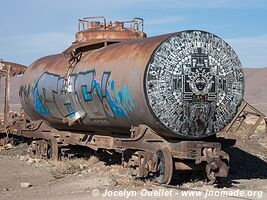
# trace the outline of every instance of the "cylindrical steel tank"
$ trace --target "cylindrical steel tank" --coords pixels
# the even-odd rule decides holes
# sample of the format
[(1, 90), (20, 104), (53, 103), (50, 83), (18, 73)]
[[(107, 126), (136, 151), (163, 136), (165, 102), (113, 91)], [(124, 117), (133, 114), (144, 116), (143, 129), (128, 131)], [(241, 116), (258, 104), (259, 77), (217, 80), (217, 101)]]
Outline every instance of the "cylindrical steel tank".
[[(34, 120), (43, 119), (52, 126), (59, 129), (68, 129), (88, 131), (98, 128), (108, 128), (112, 129), (129, 128), (133, 125), (145, 124), (154, 129), (163, 136), (168, 136), (190, 138), (202, 138), (216, 133), (226, 126), (234, 117), (243, 98), (244, 90), (244, 78), (241, 64), (235, 52), (228, 44), (218, 37), (210, 33), (196, 30), (190, 30), (148, 38), (131, 40), (84, 52), (69, 77), (65, 80), (69, 64), (63, 53), (42, 58), (36, 61), (29, 67), (24, 75), (20, 91), (20, 96), (22, 105), (27, 114)], [(69, 125), (70, 120), (74, 125)]]

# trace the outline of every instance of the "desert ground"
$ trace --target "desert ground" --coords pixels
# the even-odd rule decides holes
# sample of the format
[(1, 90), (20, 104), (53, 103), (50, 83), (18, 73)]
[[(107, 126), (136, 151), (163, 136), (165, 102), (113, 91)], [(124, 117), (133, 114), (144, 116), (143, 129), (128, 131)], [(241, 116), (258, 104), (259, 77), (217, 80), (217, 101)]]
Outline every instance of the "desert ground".
[[(189, 180), (182, 185), (176, 186), (174, 183), (170, 186), (159, 186), (149, 181), (135, 180), (129, 176), (126, 169), (116, 165), (104, 166), (106, 164), (94, 157), (86, 161), (82, 160), (64, 161), (61, 163), (52, 163), (42, 160), (31, 159), (24, 155), (15, 151), (26, 147), (20, 146), (8, 151), (1, 152), (0, 163), (0, 171), (1, 175), (0, 182), (0, 199), (53, 199), (57, 200), (62, 199), (126, 199), (128, 194), (124, 191), (129, 191), (129, 199), (175, 199), (179, 198), (188, 199), (196, 198), (201, 199), (234, 199), (238, 198), (243, 199), (266, 199), (267, 195), (267, 164), (260, 159), (247, 153), (236, 147), (231, 150), (238, 158), (231, 158), (239, 160), (235, 167), (231, 169), (230, 175), (225, 182), (225, 185), (208, 185), (202, 180), (195, 179)], [(229, 196), (218, 196), (220, 192), (225, 192), (229, 192)], [(117, 197), (115, 192), (121, 192), (121, 196)], [(111, 196), (105, 196), (108, 190)], [(240, 191), (244, 192), (244, 196), (240, 196)], [(202, 191), (200, 196), (199, 191)]]
[(0, 155), (0, 199), (4, 200), (15, 199), (51, 199), (55, 200), (68, 199), (180, 199), (191, 199), (195, 198), (200, 199), (267, 199), (267, 136), (264, 128), (265, 124), (263, 122), (258, 128), (253, 135), (249, 136), (236, 134), (230, 136), (238, 138), (236, 145), (227, 149), (231, 159), (229, 176), (218, 183), (213, 185), (208, 185), (201, 173), (196, 172), (184, 175), (175, 172), (171, 185), (167, 186), (161, 186), (149, 180), (141, 180), (133, 178), (129, 173), (128, 169), (111, 160), (104, 154), (91, 152), (86, 157), (78, 158), (64, 158), (59, 162), (54, 162), (33, 158), (29, 152), (27, 144), (23, 143), (16, 146), (7, 145), (1, 148)]

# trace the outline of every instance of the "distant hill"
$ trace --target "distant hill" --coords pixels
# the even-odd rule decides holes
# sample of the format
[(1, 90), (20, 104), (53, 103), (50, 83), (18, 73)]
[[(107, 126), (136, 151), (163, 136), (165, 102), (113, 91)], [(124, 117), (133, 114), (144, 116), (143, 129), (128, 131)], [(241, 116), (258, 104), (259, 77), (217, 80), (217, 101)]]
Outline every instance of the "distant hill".
[[(244, 69), (245, 77), (245, 85), (246, 83), (245, 92), (245, 99), (259, 110), (267, 115), (267, 67), (265, 68), (246, 68)], [(19, 110), (20, 106), (19, 105), (20, 103), (18, 94), (21, 77), (15, 77), (12, 79), (11, 86), (11, 98), (10, 96), (11, 109)], [(3, 85), (4, 81), (3, 77), (1, 81), (0, 100), (0, 110), (2, 110), (3, 95), (4, 91)]]
[(267, 67), (263, 68), (246, 68), (244, 69), (245, 77), (245, 83), (246, 87), (245, 88), (245, 99), (255, 107), (265, 114), (267, 115)]
[[(14, 76), (16, 77), (12, 77), (11, 83), (10, 98), (10, 110), (19, 111), (20, 107), (21, 107), (19, 97), (19, 90), (20, 84), (22, 77), (23, 76)], [(0, 112), (3, 112), (4, 93), (4, 91), (5, 77), (2, 77), (0, 83)]]

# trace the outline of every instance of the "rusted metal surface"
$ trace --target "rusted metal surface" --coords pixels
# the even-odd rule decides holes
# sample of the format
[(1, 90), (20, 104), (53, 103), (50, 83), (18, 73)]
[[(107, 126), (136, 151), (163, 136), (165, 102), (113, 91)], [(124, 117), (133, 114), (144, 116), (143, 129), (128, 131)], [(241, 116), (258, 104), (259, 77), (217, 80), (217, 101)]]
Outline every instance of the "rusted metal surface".
[(0, 62), (0, 77), (5, 76), (6, 76), (6, 74), (9, 67), (10, 69), (10, 76), (14, 76), (23, 74), (27, 68), (26, 66), (19, 64), (6, 61), (5, 61), (1, 59)]
[[(79, 20), (78, 27), (78, 32), (76, 33), (76, 37), (75, 42), (89, 41), (98, 40), (122, 40), (135, 39), (146, 38), (146, 34), (144, 32), (144, 23), (143, 19), (139, 18), (134, 18), (134, 19), (130, 21), (126, 21), (106, 22), (106, 19), (102, 16), (100, 17), (86, 17), (82, 19)], [(95, 21), (97, 20), (102, 20), (100, 21)]]
[(0, 125), (0, 131), (3, 132), (7, 132), (7, 127), (9, 126), (10, 120), (12, 117), (12, 111), (11, 113), (9, 109), (10, 91), (10, 82), (12, 77), (18, 75), (20, 75), (24, 73), (26, 69), (26, 66), (10, 62), (4, 61), (1, 58), (0, 63), (0, 79), (3, 77), (5, 77), (4, 91), (4, 112), (1, 118)]
[(218, 148), (211, 149), (213, 148), (204, 148), (203, 151), (203, 158), (204, 156), (207, 163), (206, 166), (206, 173), (209, 180), (209, 183), (212, 184), (215, 182), (217, 177), (226, 177), (228, 176), (229, 168), (229, 156), (226, 152), (216, 149)]
[[(75, 118), (84, 121), (85, 126), (79, 128), (85, 130), (91, 127), (93, 131), (96, 126), (102, 125), (100, 126), (118, 127), (120, 123), (127, 129), (132, 125), (141, 123), (137, 121), (144, 113), (148, 113), (152, 121), (153, 119), (148, 108), (145, 104), (145, 100), (144, 91), (142, 91), (142, 71), (140, 71), (139, 67), (143, 67), (143, 71), (145, 70), (146, 63), (149, 59), (149, 52), (147, 55), (140, 52), (141, 49), (146, 49), (146, 51), (154, 51), (149, 42), (141, 41), (143, 45), (137, 44), (137, 41), (131, 41), (124, 43), (111, 45), (101, 50), (85, 52), (82, 57), (82, 60), (77, 64), (71, 74), (81, 75), (78, 77), (71, 76), (69, 82), (73, 81), (73, 78), (77, 78), (81, 79), (80, 82), (88, 92), (88, 100), (91, 94), (93, 101), (88, 101), (84, 101), (83, 97), (80, 99), (83, 105), (76, 104), (75, 106), (74, 117), (67, 112), (66, 108), (60, 108), (60, 113), (56, 107), (54, 110), (54, 115), (58, 115), (56, 121), (60, 124), (62, 128), (69, 128), (67, 122), (65, 126), (62, 122), (63, 120), (69, 122), (68, 118)], [(65, 77), (69, 64), (62, 55), (56, 55), (58, 56), (49, 57), (47, 61), (43, 60), (40, 60), (34, 63), (25, 76), (21, 95), (23, 95), (22, 100), (22, 104), (29, 116), (33, 119), (40, 119), (40, 114), (38, 114), (34, 108), (27, 104), (29, 98), (27, 92), (29, 87), (34, 87), (31, 77), (33, 76), (45, 78), (51, 83), (55, 81), (54, 86), (61, 84), (60, 77)], [(108, 87), (111, 88), (111, 82), (113, 82), (115, 91), (113, 92), (125, 91), (125, 95), (122, 99), (126, 99), (125, 104), (125, 109), (122, 110), (121, 106), (116, 106), (112, 111), (112, 106), (107, 104), (108, 98), (104, 87)], [(133, 109), (132, 98), (135, 98), (137, 102), (136, 105), (141, 112), (130, 121), (126, 119), (128, 118), (126, 111)], [(105, 81), (108, 77), (114, 81), (110, 81), (110, 86), (102, 84), (103, 88), (99, 93), (92, 85), (85, 86), (94, 82), (100, 85), (101, 80)], [(47, 74), (37, 68), (41, 65), (47, 67)], [(128, 92), (129, 88), (129, 87), (135, 92), (136, 90), (136, 97), (132, 97)], [(60, 103), (63, 107), (67, 103), (64, 96)], [(52, 124), (54, 121), (54, 117), (50, 118), (48, 115), (48, 119)], [(152, 44), (153, 44), (155, 39), (159, 42), (161, 40), (155, 38), (150, 40)], [(121, 76), (114, 71), (120, 71), (120, 75), (125, 74), (128, 76)], [(82, 83), (82, 81), (89, 77), (88, 82)], [(113, 112), (115, 110), (119, 116), (115, 116)], [(70, 129), (77, 129), (74, 124)], [(127, 65), (131, 68), (132, 72), (129, 72)], [(83, 67), (84, 74), (79, 72)], [(90, 91), (90, 87), (93, 87), (93, 88), (92, 95)], [(144, 59), (135, 59), (136, 56), (143, 58)], [(66, 89), (74, 90), (75, 88), (70, 87)], [(91, 69), (86, 66), (93, 65)], [(71, 101), (78, 97), (70, 98)], [(102, 59), (96, 59), (101, 55)], [(66, 110), (63, 116), (60, 114)], [(87, 61), (93, 62), (90, 65)], [(75, 92), (69, 91), (66, 94)], [(86, 59), (90, 57), (90, 61)], [(91, 126), (87, 126), (89, 122)], [(55, 76), (56, 73), (59, 77)], [(59, 90), (65, 90), (63, 88)], [(100, 61), (100, 63), (95, 62)], [(111, 71), (113, 71), (111, 76)]]
[[(200, 170), (204, 166), (206, 166), (206, 171), (211, 184), (215, 181), (217, 177), (223, 177), (227, 176), (229, 167), (228, 165), (229, 157), (221, 148), (221, 144), (216, 141), (211, 142), (207, 141), (189, 141), (183, 140), (167, 141), (150, 128), (144, 125), (131, 128), (132, 133), (129, 138), (117, 137), (112, 136), (112, 134), (97, 132), (88, 135), (88, 134), (79, 132), (77, 133), (65, 131), (59, 131), (48, 126), (41, 121), (35, 125), (32, 130), (28, 129), (22, 130), (21, 133), (25, 137), (34, 139), (34, 150), (38, 156), (47, 155), (47, 145), (48, 141), (54, 141), (54, 146), (50, 145), (51, 156), (55, 161), (59, 156), (58, 152), (61, 146), (72, 145), (76, 145), (85, 146), (95, 150), (101, 149), (112, 150), (122, 154), (124, 166), (132, 168), (132, 175), (138, 177), (153, 177), (155, 181), (163, 184), (167, 184), (171, 181), (172, 175), (174, 169), (173, 166), (179, 170)], [(185, 163), (182, 167), (187, 166), (187, 168), (181, 168), (181, 159)], [(173, 162), (173, 158), (179, 159), (178, 163)], [(44, 138), (47, 143), (42, 143)], [(188, 166), (187, 162), (192, 162)]]
[[(202, 138), (214, 134), (223, 128), (232, 120), (242, 100), (244, 90), (242, 69), (238, 58), (229, 45), (215, 35), (201, 31), (186, 31), (147, 38), (135, 39), (129, 38), (114, 44), (91, 47), (99, 42), (88, 46), (81, 46), (73, 47), (61, 54), (54, 55), (39, 59), (31, 65), (25, 74), (20, 91), (21, 104), (32, 120), (46, 120), (52, 127), (63, 130), (95, 131), (103, 127), (114, 132), (124, 132), (133, 125), (145, 124), (152, 128), (165, 137)], [(101, 23), (91, 23), (90, 17), (79, 22), (86, 24), (81, 32), (89, 31), (91, 36), (93, 31), (113, 31), (118, 35), (123, 27), (122, 23), (107, 25), (105, 20)], [(108, 43), (115, 38), (105, 35), (100, 40), (106, 39)], [(140, 30), (133, 26), (129, 30), (135, 32)], [(94, 41), (100, 38), (89, 38), (85, 41)], [(217, 48), (223, 48), (223, 51), (218, 52)], [(229, 59), (220, 55), (225, 54)], [(140, 22), (131, 22), (136, 25)], [(186, 52), (182, 45), (186, 46)], [(232, 69), (227, 67), (233, 65)]]
[(9, 106), (10, 90), (10, 78), (11, 70), (11, 66), (7, 66), (6, 73), (5, 85), (5, 89), (4, 106), (4, 114), (5, 112), (4, 119), (4, 127), (6, 127), (8, 123), (9, 119), (9, 114), (8, 116), (9, 110)]
[[(242, 134), (247, 136), (245, 137), (248, 137), (253, 134), (261, 122), (265, 119), (265, 115), (250, 104), (244, 100), (243, 101), (236, 115), (229, 125), (224, 128), (219, 134), (220, 135), (226, 135), (230, 132), (234, 133), (238, 132), (245, 122), (245, 120), (248, 116), (252, 116), (257, 117), (257, 119), (254, 124), (250, 126), (251, 127), (245, 130), (241, 130), (244, 132)], [(238, 124), (237, 125), (237, 126), (234, 125)], [(266, 120), (265, 123), (266, 125)], [(267, 131), (266, 127), (265, 128)]]

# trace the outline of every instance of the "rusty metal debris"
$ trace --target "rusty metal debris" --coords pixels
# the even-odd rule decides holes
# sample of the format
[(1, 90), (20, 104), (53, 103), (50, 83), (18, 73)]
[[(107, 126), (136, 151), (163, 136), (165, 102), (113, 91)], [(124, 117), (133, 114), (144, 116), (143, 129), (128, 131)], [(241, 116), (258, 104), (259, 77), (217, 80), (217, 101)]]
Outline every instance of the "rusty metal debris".
[(1, 58), (0, 63), (0, 80), (1, 82), (1, 78), (5, 77), (5, 81), (4, 102), (4, 112), (1, 118), (0, 128), (0, 132), (7, 132), (7, 128), (11, 113), (10, 112), (9, 107), (10, 89), (10, 81), (11, 77), (18, 75), (20, 75), (24, 73), (27, 67), (19, 64), (3, 61)]
[[(243, 101), (240, 107), (239, 108), (237, 113), (233, 120), (220, 132), (220, 135), (226, 135), (230, 132), (235, 133), (239, 131), (240, 129), (244, 124), (246, 119), (251, 116), (255, 118), (254, 123), (250, 124), (250, 126), (248, 129), (244, 130), (242, 130), (242, 135), (244, 135), (247, 137), (251, 136), (255, 131), (262, 121), (266, 122), (265, 123), (266, 126), (267, 124), (267, 123), (265, 115), (250, 104), (244, 100)], [(267, 131), (266, 127), (265, 128)]]
[[(71, 145), (84, 146), (94, 150), (104, 149), (112, 153), (121, 153), (123, 165), (131, 168), (133, 177), (149, 177), (162, 184), (170, 184), (174, 170), (205, 170), (210, 183), (214, 183), (217, 177), (224, 177), (228, 175), (229, 165), (229, 155), (222, 150), (228, 146), (234, 145), (235, 140), (217, 137), (213, 134), (220, 132), (225, 136), (235, 122), (248, 114), (244, 109), (250, 105), (245, 101), (241, 104), (244, 91), (243, 72), (239, 61), (234, 51), (223, 40), (212, 34), (202, 31), (185, 31), (148, 38), (144, 32), (144, 19), (138, 18), (123, 22), (107, 22), (104, 17), (86, 17), (78, 21), (78, 31), (73, 44), (63, 53), (39, 59), (26, 70), (20, 90), (20, 97), (23, 109), (20, 113), (10, 113), (8, 105), (10, 77), (24, 73), (26, 67), (19, 65), (5, 62), (1, 62), (2, 67), (0, 73), (6, 77), (5, 104), (4, 118), (0, 129), (3, 134), (0, 139), (1, 145), (11, 141), (14, 136), (22, 136), (30, 141), (30, 148), (35, 157), (56, 160), (60, 159), (62, 152)], [(233, 68), (235, 76), (228, 77), (229, 68), (220, 54), (235, 55), (231, 59), (235, 64)], [(254, 132), (259, 122), (249, 131)], [(263, 119), (264, 115), (259, 113), (259, 120)], [(232, 119), (232, 123), (225, 127)]]

